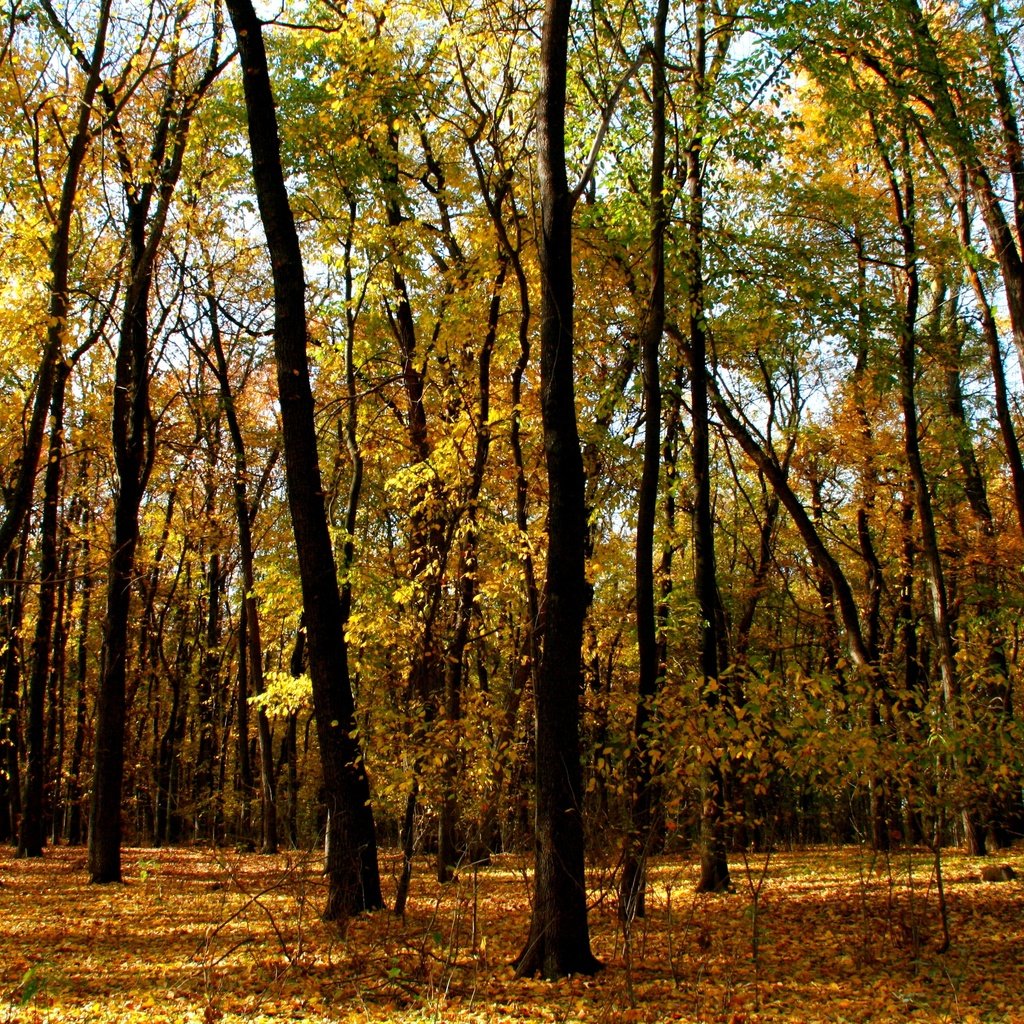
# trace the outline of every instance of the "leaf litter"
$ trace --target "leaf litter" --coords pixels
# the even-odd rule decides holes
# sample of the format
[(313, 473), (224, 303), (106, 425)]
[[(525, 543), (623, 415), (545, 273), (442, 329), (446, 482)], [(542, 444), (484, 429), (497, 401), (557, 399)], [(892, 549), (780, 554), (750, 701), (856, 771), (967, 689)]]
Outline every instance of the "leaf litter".
[[(0, 1024), (151, 1023), (212, 1024), (283, 1022), (549, 1022), (553, 1024), (681, 1021), (720, 1024), (797, 1021), (809, 1024), (883, 1021), (1024, 1024), (1024, 857), (1018, 851), (1003, 858), (1018, 877), (998, 884), (979, 881), (982, 861), (952, 851), (943, 856), (952, 945), (944, 954), (931, 854), (905, 852), (884, 858), (859, 848), (823, 848), (734, 859), (732, 894), (696, 895), (697, 863), (684, 857), (659, 858), (650, 867), (647, 913), (625, 929), (617, 914), (614, 865), (589, 871), (592, 949), (606, 967), (598, 976), (552, 982), (515, 978), (510, 966), (529, 928), (530, 877), (526, 859), (503, 854), (486, 867), (464, 869), (446, 887), (435, 883), (425, 862), (417, 863), (405, 920), (384, 911), (355, 918), (341, 928), (318, 919), (326, 893), (316, 854), (257, 855), (197, 848), (125, 850), (123, 886), (89, 886), (81, 849), (51, 847), (43, 859), (15, 859), (10, 851), (0, 852)], [(394, 891), (400, 859), (384, 855), (381, 868)]]

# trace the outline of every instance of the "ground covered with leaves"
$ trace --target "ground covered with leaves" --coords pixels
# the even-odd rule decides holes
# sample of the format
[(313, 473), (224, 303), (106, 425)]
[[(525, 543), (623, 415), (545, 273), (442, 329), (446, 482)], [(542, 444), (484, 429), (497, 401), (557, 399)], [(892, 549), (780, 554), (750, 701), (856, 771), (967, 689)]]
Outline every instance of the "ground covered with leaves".
[[(509, 966), (527, 932), (530, 890), (528, 864), (522, 858), (500, 857), (489, 867), (463, 870), (455, 882), (441, 888), (419, 863), (405, 921), (383, 911), (354, 920), (344, 930), (318, 920), (324, 892), (314, 855), (268, 857), (202, 849), (126, 850), (126, 885), (98, 887), (87, 884), (83, 850), (60, 848), (40, 860), (19, 860), (0, 852), (0, 1024), (92, 1021), (259, 1022), (282, 1021), (595, 1022), (919, 1021), (1024, 1022), (1024, 854), (1000, 859), (1016, 868), (1018, 878), (997, 884), (978, 881), (981, 862), (945, 852), (942, 863), (951, 943), (943, 953), (934, 860), (925, 852), (880, 858), (862, 849), (821, 849), (733, 858), (733, 894), (695, 895), (696, 865), (684, 857), (656, 862), (647, 912), (626, 934), (616, 914), (614, 867), (590, 871), (593, 949), (606, 966), (597, 977), (548, 982), (515, 979)], [(397, 861), (383, 858), (393, 893)]]

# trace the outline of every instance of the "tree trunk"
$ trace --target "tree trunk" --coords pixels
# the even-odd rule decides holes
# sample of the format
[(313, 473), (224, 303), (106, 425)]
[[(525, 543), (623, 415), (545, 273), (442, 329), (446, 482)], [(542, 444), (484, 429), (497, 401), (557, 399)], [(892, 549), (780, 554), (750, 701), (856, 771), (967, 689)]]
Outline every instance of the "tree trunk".
[[(75, 130), (69, 145), (60, 200), (50, 241), (48, 331), (36, 379), (32, 413), (15, 483), (6, 499), (7, 513), (0, 525), (0, 561), (4, 560), (15, 541), (30, 509), (38, 465), (45, 435), (46, 422), (66, 330), (69, 305), (69, 267), (70, 239), (81, 172), (92, 135), (90, 125), (100, 84), (111, 9), (111, 0), (102, 0), (96, 15), (96, 29), (86, 77), (78, 107)], [(52, 7), (47, 3), (44, 8), (54, 28), (60, 33), (62, 26)]]
[(114, 512), (113, 551), (109, 573), (103, 653), (103, 670), (97, 702), (95, 766), (90, 814), (88, 864), (93, 883), (120, 882), (121, 805), (127, 701), (128, 630), (141, 502), (155, 453), (155, 426), (149, 403), (150, 342), (148, 306), (154, 271), (172, 199), (181, 171), (191, 120), (197, 105), (219, 71), (219, 21), (203, 76), (180, 92), (177, 71), (180, 50), (171, 49), (158, 116), (142, 167), (134, 167), (119, 121), (119, 103), (105, 84), (101, 91), (115, 145), (126, 211), (125, 238), (128, 261), (127, 284), (115, 363), (112, 427), (113, 452), (118, 481)]
[(4, 600), (0, 605), (3, 616), (3, 674), (0, 704), (0, 842), (16, 841), (21, 813), (20, 758), (19, 693), (21, 685), (23, 655), (21, 634), (23, 620), (25, 588), (23, 582), (30, 518), (26, 517), (22, 522), (22, 535), (19, 543), (9, 548), (4, 559), (4, 578), (0, 583)]
[[(83, 817), (83, 803), (85, 788), (82, 782), (82, 772), (86, 754), (87, 707), (86, 698), (86, 687), (88, 672), (88, 641), (91, 617), (93, 587), (90, 566), (91, 546), (89, 536), (90, 516), (87, 503), (83, 508), (80, 522), (81, 538), (77, 560), (83, 577), (82, 595), (78, 623), (78, 633), (75, 666), (75, 692), (74, 731), (66, 794), (66, 810), (63, 836), (70, 845), (80, 845), (86, 838)], [(86, 480), (85, 467), (80, 478)]]
[(959, 169), (958, 224), (961, 244), (965, 254), (964, 267), (973, 291), (981, 318), (981, 329), (989, 359), (996, 415), (1010, 472), (1015, 511), (1020, 532), (1024, 536), (1024, 465), (1012, 415), (998, 327), (981, 276), (971, 255), (974, 251), (971, 236), (971, 215), (969, 209), (967, 171), (962, 162)]
[(382, 906), (376, 839), (369, 786), (359, 742), (349, 673), (346, 638), (340, 629), (342, 606), (321, 481), (313, 400), (306, 349), (307, 329), (304, 296), (305, 284), (300, 247), (284, 179), (276, 115), (261, 25), (249, 0), (227, 0), (243, 68), (243, 82), (256, 193), (273, 269), (275, 304), (274, 338), (289, 502), (301, 580), (309, 660), (328, 818), (326, 864), (329, 887), (324, 919), (341, 919), (352, 913)]
[[(243, 592), (239, 639), (246, 671), (239, 684), (242, 692), (258, 696), (264, 692), (263, 653), (254, 566), (254, 548), (252, 534), (252, 518), (256, 510), (250, 507), (248, 492), (249, 471), (245, 445), (235, 406), (221, 334), (219, 312), (211, 281), (211, 288), (207, 300), (215, 368), (234, 454), (233, 492), (242, 574)], [(264, 854), (276, 853), (278, 845), (277, 802), (271, 731), (266, 709), (262, 705), (257, 708), (257, 733), (260, 769), (262, 826), (261, 831), (261, 847)], [(240, 730), (240, 742), (247, 744), (243, 767), (243, 782), (252, 790), (252, 771), (248, 756), (248, 710), (242, 711), (240, 701), (240, 726), (245, 722), (245, 728)]]
[(66, 383), (70, 373), (70, 363), (60, 362), (52, 392), (49, 451), (44, 481), (43, 508), (40, 535), (40, 594), (32, 652), (32, 666), (28, 690), (28, 718), (26, 732), (26, 759), (25, 788), (17, 851), (19, 857), (41, 857), (45, 841), (45, 778), (46, 774), (44, 700), (51, 664), (50, 653), (57, 593), (59, 505), (63, 449), (63, 423)]
[[(153, 456), (153, 423), (149, 402), (149, 337), (148, 304), (154, 262), (146, 238), (149, 192), (129, 202), (126, 232), (130, 255), (129, 281), (116, 355), (112, 421), (114, 460), (118, 479), (114, 510), (113, 550), (109, 572), (103, 646), (103, 673), (97, 698), (95, 763), (90, 813), (88, 862), (91, 881), (98, 883), (121, 882), (121, 811), (126, 717), (129, 615), (135, 574), (135, 552), (139, 537), (139, 514), (146, 481)], [(126, 193), (132, 194), (126, 180)]]
[[(707, 375), (707, 341), (703, 279), (704, 206), (703, 191), (702, 129), (705, 103), (706, 47), (705, 0), (699, 0), (696, 7), (694, 71), (694, 103), (698, 119), (698, 132), (690, 141), (686, 152), (688, 211), (689, 348), (691, 377), (691, 438), (694, 485), (694, 560), (695, 588), (701, 623), (698, 645), (705, 703), (712, 714), (720, 704), (718, 678), (725, 666), (722, 656), (725, 645), (724, 616), (717, 581), (711, 490), (710, 427)], [(724, 762), (709, 763), (703, 787), (700, 839), (701, 872), (697, 892), (725, 891), (731, 884), (726, 853), (725, 828), (726, 799)]]
[(579, 744), (582, 629), (591, 596), (585, 574), (586, 519), (584, 474), (576, 419), (573, 360), (572, 212), (574, 203), (566, 177), (564, 123), (571, 0), (546, 0), (541, 46), (541, 82), (538, 109), (538, 168), (541, 216), (540, 265), (542, 292), (540, 334), (541, 356), (541, 399), (548, 484), (548, 564), (543, 599), (542, 651), (535, 696), (536, 736), (536, 822), (534, 893), (529, 938), (515, 965), (518, 976), (542, 975), (547, 978), (594, 973), (600, 966), (590, 950), (585, 883), (582, 785)]
[(657, 831), (650, 730), (664, 670), (659, 661), (654, 545), (661, 460), (661, 410), (660, 353), (665, 321), (665, 233), (666, 229), (665, 174), (666, 103), (665, 46), (668, 0), (659, 0), (654, 25), (654, 37), (651, 49), (652, 77), (652, 148), (649, 186), (650, 252), (650, 293), (641, 330), (644, 408), (643, 464), (638, 499), (635, 548), (635, 608), (639, 664), (633, 745), (627, 768), (632, 801), (630, 826), (625, 841), (619, 896), (619, 915), (626, 921), (645, 914), (646, 858)]

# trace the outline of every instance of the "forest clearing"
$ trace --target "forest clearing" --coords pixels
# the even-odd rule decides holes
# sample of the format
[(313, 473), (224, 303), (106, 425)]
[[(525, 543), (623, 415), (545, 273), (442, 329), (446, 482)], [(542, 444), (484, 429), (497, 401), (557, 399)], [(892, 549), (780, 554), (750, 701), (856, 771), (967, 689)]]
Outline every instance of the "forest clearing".
[[(941, 935), (932, 858), (927, 852), (875, 854), (861, 846), (751, 855), (734, 869), (734, 893), (695, 895), (699, 864), (684, 857), (661, 857), (652, 865), (647, 917), (635, 920), (627, 943), (617, 914), (614, 866), (588, 869), (592, 945), (605, 968), (596, 975), (552, 982), (514, 978), (510, 965), (528, 932), (529, 858), (509, 855), (440, 887), (418, 861), (404, 922), (386, 910), (353, 918), (345, 928), (319, 920), (326, 892), (317, 854), (264, 856), (209, 849), (125, 849), (125, 885), (87, 885), (82, 849), (61, 847), (39, 860), (0, 859), (0, 1022), (20, 1023), (168, 1021), (204, 1024), (277, 1021), (550, 1022), (693, 1021), (733, 1024), (778, 1021), (827, 1022), (892, 1021), (1018, 1024), (1024, 1017), (1024, 856), (1016, 850), (1004, 859), (1019, 875), (1008, 883), (981, 883), (978, 859), (947, 850), (942, 862), (952, 941), (947, 953), (935, 952)], [(385, 856), (381, 864), (390, 896), (400, 860)]]

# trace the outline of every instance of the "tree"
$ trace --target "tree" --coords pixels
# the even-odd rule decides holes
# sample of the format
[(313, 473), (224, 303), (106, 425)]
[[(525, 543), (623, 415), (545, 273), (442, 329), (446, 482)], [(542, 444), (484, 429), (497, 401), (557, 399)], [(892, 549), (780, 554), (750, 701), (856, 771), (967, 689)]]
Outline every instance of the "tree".
[[(115, 364), (112, 437), (118, 484), (114, 513), (114, 543), (108, 579), (107, 608), (104, 631), (104, 670), (97, 702), (95, 763), (89, 821), (89, 870), (91, 880), (98, 883), (121, 882), (121, 810), (127, 704), (128, 628), (139, 532), (139, 512), (155, 452), (154, 425), (149, 396), (150, 361), (149, 306), (155, 265), (183, 162), (191, 121), (199, 102), (219, 72), (220, 18), (215, 17), (208, 53), (195, 71), (180, 38), (188, 17), (183, 9), (172, 20), (176, 31), (149, 150), (141, 159), (133, 159), (121, 120), (122, 104), (106, 84), (99, 90), (110, 121), (125, 203), (124, 231), (128, 264)], [(80, 61), (84, 59), (71, 40), (70, 49)], [(158, 176), (148, 173), (153, 168), (161, 168)]]
[(543, 597), (542, 652), (536, 683), (536, 816), (534, 888), (530, 933), (515, 966), (518, 976), (540, 974), (547, 978), (594, 973), (600, 966), (590, 949), (585, 886), (579, 729), (583, 625), (590, 597), (585, 571), (586, 520), (583, 466), (576, 418), (573, 353), (572, 211), (578, 194), (569, 190), (565, 152), (565, 106), (571, 0), (546, 0), (542, 35), (538, 128), (538, 173), (541, 215), (540, 266), (542, 289), (540, 328), (542, 410), (548, 485), (548, 556)]
[[(91, 53), (86, 62), (85, 79), (77, 106), (75, 127), (69, 144), (59, 204), (55, 213), (49, 249), (50, 279), (47, 335), (36, 383), (29, 427), (18, 469), (17, 480), (6, 499), (7, 511), (0, 526), (0, 557), (6, 558), (19, 533), (30, 506), (45, 430), (69, 309), (69, 256), (71, 235), (79, 185), (83, 166), (92, 136), (91, 124), (96, 96), (99, 90), (112, 6), (109, 0), (102, 1), (96, 14), (96, 27)], [(58, 35), (66, 32), (52, 7), (44, 3), (44, 9)], [(86, 61), (84, 52), (80, 50), (81, 60)]]
[(330, 920), (382, 906), (374, 821), (370, 801), (369, 783), (359, 743), (349, 671), (347, 641), (337, 626), (343, 619), (334, 555), (327, 524), (317, 448), (313, 400), (306, 349), (307, 333), (302, 256), (282, 168), (278, 128), (262, 26), (249, 0), (229, 0), (228, 5), (240, 56), (255, 189), (272, 262), (275, 297), (274, 339), (288, 495), (302, 584), (304, 616), (327, 812), (326, 869), (330, 889), (323, 917)]
[(665, 63), (668, 0), (658, 0), (651, 46), (652, 146), (650, 182), (650, 235), (649, 296), (641, 328), (644, 412), (643, 465), (637, 504), (635, 590), (638, 661), (637, 708), (634, 726), (634, 746), (630, 762), (633, 791), (630, 830), (626, 842), (620, 886), (620, 912), (626, 920), (645, 914), (645, 863), (648, 850), (655, 840), (658, 827), (651, 747), (654, 706), (665, 671), (659, 657), (654, 548), (661, 463), (661, 395), (660, 354), (665, 322), (665, 237), (667, 218), (665, 188), (667, 88)]

